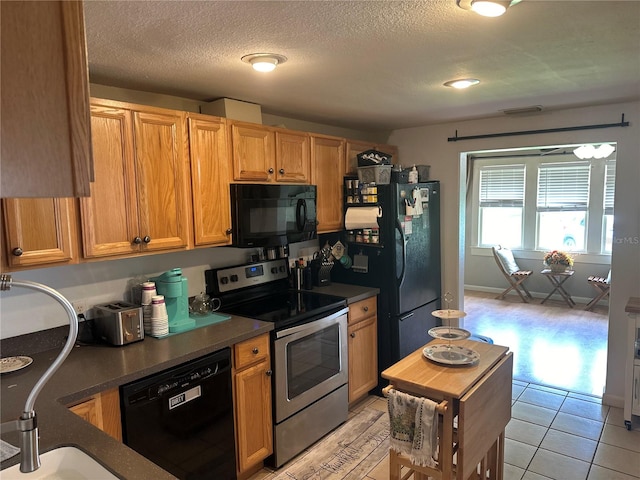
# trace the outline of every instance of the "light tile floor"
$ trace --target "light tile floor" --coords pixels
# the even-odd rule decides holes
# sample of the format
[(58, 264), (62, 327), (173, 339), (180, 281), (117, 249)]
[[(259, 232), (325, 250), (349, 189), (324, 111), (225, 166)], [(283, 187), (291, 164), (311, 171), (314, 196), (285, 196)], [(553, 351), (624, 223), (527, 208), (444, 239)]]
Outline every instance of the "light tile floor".
[[(640, 480), (640, 422), (629, 432), (624, 426), (622, 409), (603, 405), (600, 398), (514, 380), (512, 391), (512, 418), (506, 429), (504, 480)], [(389, 480), (388, 456), (365, 475), (364, 480)], [(386, 410), (386, 399), (370, 396), (351, 411), (352, 415), (366, 406)], [(269, 480), (278, 473), (266, 468), (250, 480)], [(306, 454), (313, 455), (313, 446)]]

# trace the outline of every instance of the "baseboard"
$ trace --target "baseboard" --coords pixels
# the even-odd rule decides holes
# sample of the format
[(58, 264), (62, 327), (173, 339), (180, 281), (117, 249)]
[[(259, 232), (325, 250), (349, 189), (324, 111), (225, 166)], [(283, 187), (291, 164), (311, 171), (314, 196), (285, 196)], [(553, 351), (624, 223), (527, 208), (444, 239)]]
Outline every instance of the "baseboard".
[(620, 408), (624, 408), (624, 398), (616, 395), (612, 395), (605, 393), (603, 396), (602, 400), (603, 404), (608, 406)]
[[(465, 284), (464, 286), (465, 290), (469, 290), (482, 292), (489, 293), (495, 293), (497, 297), (497, 295), (501, 294), (504, 290), (504, 288), (499, 288)], [(593, 299), (584, 297), (578, 297), (572, 296), (573, 300), (578, 304), (584, 304), (585, 306)], [(549, 294), (547, 293), (536, 292), (530, 291), (533, 298), (537, 298), (541, 299), (545, 298)], [(512, 291), (507, 294), (507, 296), (511, 296), (518, 297), (518, 293)], [(608, 304), (608, 300), (598, 302), (598, 305), (607, 306)], [(558, 295), (551, 298), (554, 300), (558, 300), (563, 301), (563, 299)]]

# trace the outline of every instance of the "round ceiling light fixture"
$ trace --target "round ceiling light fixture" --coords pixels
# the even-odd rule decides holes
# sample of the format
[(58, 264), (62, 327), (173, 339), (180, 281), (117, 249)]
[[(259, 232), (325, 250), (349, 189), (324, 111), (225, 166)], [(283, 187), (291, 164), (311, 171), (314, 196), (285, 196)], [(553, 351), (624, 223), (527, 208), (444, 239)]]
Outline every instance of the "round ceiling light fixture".
[(522, 0), (456, 0), (457, 5), (462, 9), (474, 11), (480, 15), (488, 17), (495, 17), (503, 15), (509, 7), (518, 3)]
[(443, 84), (445, 86), (454, 88), (459, 89), (465, 89), (472, 86), (479, 84), (481, 82), (477, 79), (471, 78), (466, 78), (464, 79), (460, 79), (448, 81)]
[(254, 70), (262, 72), (269, 72), (274, 70), (277, 65), (284, 63), (287, 59), (285, 56), (271, 53), (253, 53), (242, 57), (241, 60), (252, 65)]

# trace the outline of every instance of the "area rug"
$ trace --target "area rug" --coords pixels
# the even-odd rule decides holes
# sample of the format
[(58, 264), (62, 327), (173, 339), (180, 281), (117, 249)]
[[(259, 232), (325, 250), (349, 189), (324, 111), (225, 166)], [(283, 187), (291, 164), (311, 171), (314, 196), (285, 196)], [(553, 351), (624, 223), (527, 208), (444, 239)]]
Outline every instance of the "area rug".
[(387, 413), (373, 408), (366, 408), (312, 447), (314, 453), (302, 454), (279, 472), (273, 480), (360, 480), (388, 454), (389, 436), (389, 425)]

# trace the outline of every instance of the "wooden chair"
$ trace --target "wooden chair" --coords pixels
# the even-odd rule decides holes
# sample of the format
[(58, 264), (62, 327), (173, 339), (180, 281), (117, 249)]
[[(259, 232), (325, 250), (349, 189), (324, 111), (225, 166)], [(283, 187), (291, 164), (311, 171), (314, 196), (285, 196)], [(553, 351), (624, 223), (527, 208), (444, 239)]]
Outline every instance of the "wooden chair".
[(593, 286), (597, 293), (595, 297), (586, 305), (585, 310), (588, 311), (592, 311), (599, 301), (609, 296), (610, 290), (610, 286), (611, 272), (610, 270), (607, 277), (593, 276), (588, 276), (588, 283)]
[(511, 290), (515, 290), (526, 304), (532, 297), (523, 282), (532, 275), (533, 271), (525, 271), (520, 269), (517, 264), (510, 249), (499, 246), (492, 248), (493, 256), (500, 270), (507, 280), (510, 286), (499, 295), (496, 299), (503, 299)]

